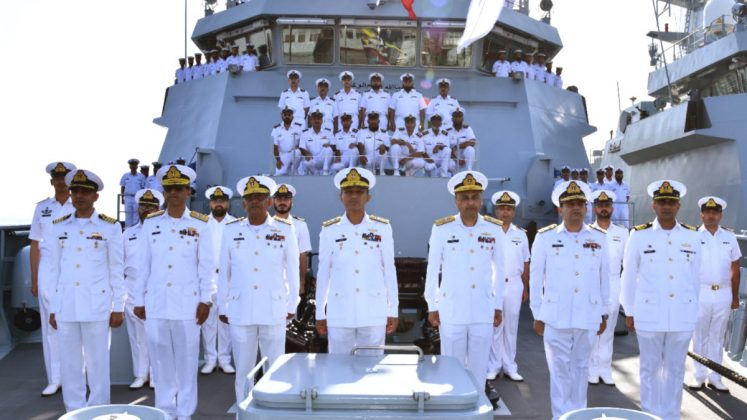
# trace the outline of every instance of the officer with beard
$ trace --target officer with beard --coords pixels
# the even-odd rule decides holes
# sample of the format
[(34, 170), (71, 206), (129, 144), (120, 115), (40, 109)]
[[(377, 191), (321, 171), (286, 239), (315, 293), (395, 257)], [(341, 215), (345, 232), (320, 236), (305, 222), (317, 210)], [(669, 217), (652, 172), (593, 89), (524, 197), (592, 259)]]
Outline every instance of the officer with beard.
[(311, 250), (310, 236), (307, 224), (304, 219), (290, 213), (293, 206), (293, 199), (296, 195), (296, 190), (291, 184), (280, 184), (275, 192), (273, 196), (273, 206), (276, 217), (287, 221), (295, 227), (300, 257), (300, 279), (299, 295), (303, 296), (305, 293), (305, 283), (308, 267), (308, 257)]

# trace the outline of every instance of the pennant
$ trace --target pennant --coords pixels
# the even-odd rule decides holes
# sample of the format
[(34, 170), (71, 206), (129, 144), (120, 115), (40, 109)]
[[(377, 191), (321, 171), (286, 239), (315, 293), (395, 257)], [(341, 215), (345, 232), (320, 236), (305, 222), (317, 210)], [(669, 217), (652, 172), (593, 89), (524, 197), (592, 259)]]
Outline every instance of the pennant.
[(403, 7), (407, 10), (409, 18), (413, 20), (417, 19), (417, 17), (413, 9), (413, 5), (415, 0), (401, 0)]
[(482, 38), (489, 33), (490, 33), (504, 8), (504, 0), (471, 0), (469, 9), (463, 34), (458, 43), (457, 52), (459, 53), (474, 42)]

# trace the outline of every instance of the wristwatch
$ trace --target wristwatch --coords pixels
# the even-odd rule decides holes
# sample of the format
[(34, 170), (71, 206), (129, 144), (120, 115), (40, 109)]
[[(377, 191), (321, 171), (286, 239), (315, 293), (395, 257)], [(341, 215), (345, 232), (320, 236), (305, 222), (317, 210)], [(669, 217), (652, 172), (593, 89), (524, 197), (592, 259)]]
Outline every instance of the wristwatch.
[(609, 316), (608, 314), (603, 314), (601, 317), (603, 322), (606, 322), (608, 320)]

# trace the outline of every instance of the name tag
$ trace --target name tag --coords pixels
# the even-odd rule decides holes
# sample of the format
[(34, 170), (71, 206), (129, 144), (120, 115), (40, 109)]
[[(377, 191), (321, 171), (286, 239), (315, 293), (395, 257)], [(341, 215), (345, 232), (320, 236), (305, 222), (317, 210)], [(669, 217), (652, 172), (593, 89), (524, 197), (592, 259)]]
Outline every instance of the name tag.
[(552, 246), (553, 248), (557, 248), (564, 247), (564, 245), (562, 244), (553, 244)]
[(346, 238), (342, 237), (344, 238), (339, 238), (334, 241), (338, 243), (341, 242), (345, 241), (348, 239)]
[(680, 251), (684, 253), (693, 255), (697, 253), (694, 251), (682, 249)]
[(644, 254), (648, 254), (655, 253), (656, 251), (652, 249), (650, 250), (644, 250), (643, 252)]
[(446, 241), (448, 242), (446, 243), (458, 243), (459, 241), (459, 239), (451, 239)]
[(235, 241), (245, 240), (246, 239), (242, 236), (239, 236), (241, 237), (236, 237), (232, 239)]

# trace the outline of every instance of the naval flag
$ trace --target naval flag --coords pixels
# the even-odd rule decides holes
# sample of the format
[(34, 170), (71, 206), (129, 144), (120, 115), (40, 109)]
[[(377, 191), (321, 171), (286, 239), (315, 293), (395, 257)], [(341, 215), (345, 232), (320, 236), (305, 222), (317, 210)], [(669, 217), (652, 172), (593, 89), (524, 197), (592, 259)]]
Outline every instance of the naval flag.
[(403, 6), (406, 10), (410, 19), (415, 20), (417, 17), (413, 9), (414, 0), (401, 0), (401, 2)]
[(501, 13), (504, 8), (504, 0), (471, 0), (466, 21), (465, 29), (458, 45), (457, 51), (460, 52), (474, 42), (480, 39), (489, 33), (493, 28)]

